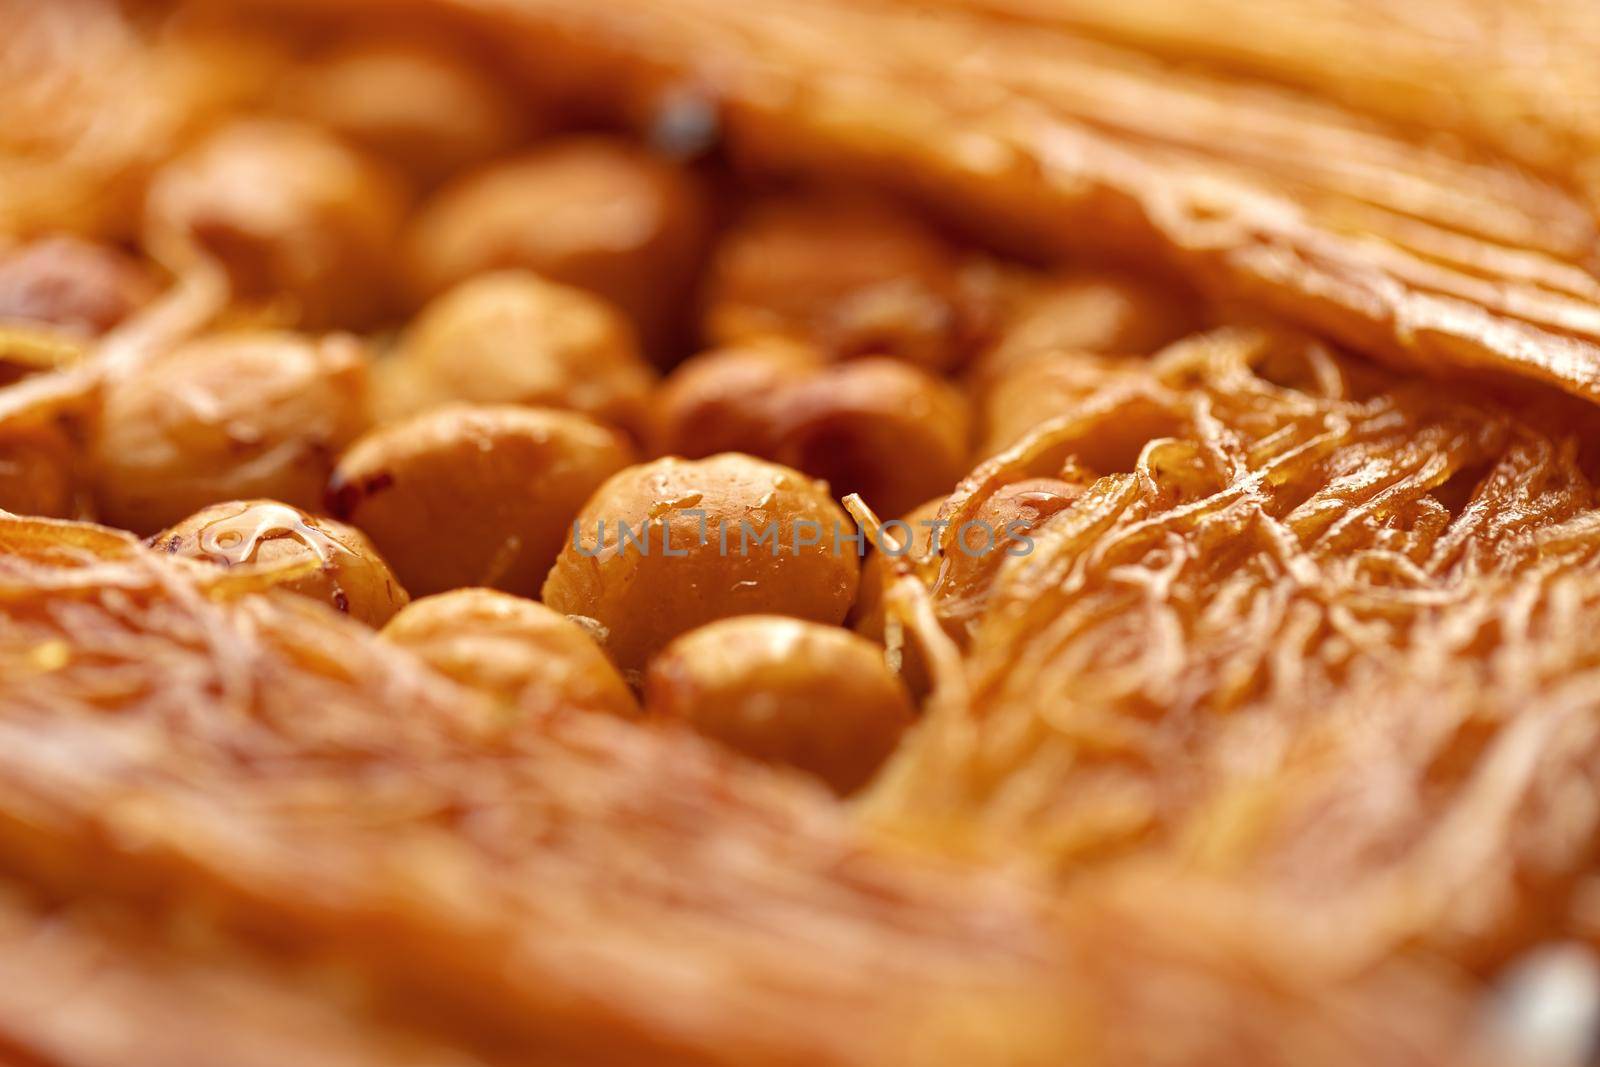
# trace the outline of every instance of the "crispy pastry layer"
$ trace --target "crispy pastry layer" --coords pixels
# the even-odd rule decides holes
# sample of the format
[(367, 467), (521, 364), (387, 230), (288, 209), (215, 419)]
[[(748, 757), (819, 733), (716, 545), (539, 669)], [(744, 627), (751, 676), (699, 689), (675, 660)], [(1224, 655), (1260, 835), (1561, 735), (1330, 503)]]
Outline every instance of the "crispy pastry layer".
[[(1217, 885), (1293, 950), (1291, 968), (1346, 970), (1424, 945), (1476, 969), (1569, 924), (1591, 862), (1600, 809), (1589, 801), (1600, 748), (1591, 683), (1600, 655), (1592, 614), (1600, 609), (1593, 431), (1587, 411), (1536, 406), (1518, 410), (1480, 394), (1390, 379), (1295, 335), (1228, 329), (1175, 344), (1151, 363), (1105, 374), (1105, 386), (972, 474), (946, 507), (945, 555), (922, 566), (937, 613), (967, 624), (968, 659), (929, 728), (909, 744), (875, 801), (898, 826), (926, 819), (942, 841), (964, 823), (981, 849), (1017, 850), (1073, 881), (1120, 876)], [(990, 588), (961, 579), (951, 537), (1009, 483), (1067, 478), (1085, 491), (1034, 533), (1034, 552), (1006, 561)]]
[[(42, 970), (66, 1000), (87, 996), (129, 1047), (182, 1047), (203, 1037), (204, 1018), (184, 1034), (180, 1006), (206, 1007), (192, 975), (216, 960), (178, 935), (188, 928), (343, 975), (381, 1009), (492, 1061), (629, 1064), (1136, 1064), (1177, 1040), (1192, 1064), (1447, 1063), (1466, 999), (1444, 976), (1386, 964), (1354, 977), (1236, 969), (1255, 936), (1204, 905), (1180, 925), (1117, 887), (1058, 907), (1020, 878), (917, 857), (862, 835), (823, 791), (718, 754), (692, 737), (582, 713), (510, 720), (320, 605), (283, 594), (251, 592), (262, 576), (201, 571), (93, 526), (0, 519), (0, 865), (29, 884), (92, 909), (95, 900), (140, 908), (148, 949), (115, 947), (106, 985)], [(104, 1052), (31, 1019), (27, 984), (0, 983), (0, 1037), (51, 1062), (98, 1067)], [(242, 996), (277, 1012), (282, 983), (242, 961)], [(142, 996), (173, 1006), (170, 1015), (141, 1014)], [(386, 1024), (368, 1023), (368, 1045), (392, 1039)]]
[[(1600, 291), (1592, 181), (1577, 168), (1594, 133), (1570, 105), (1535, 129), (1524, 122), (1532, 104), (1560, 103), (1562, 93), (1535, 78), (1547, 56), (1518, 53), (1507, 41), (1560, 41), (1562, 25), (1595, 38), (1577, 0), (1507, 8), (1450, 47), (1425, 48), (1420, 27), (1387, 48), (1388, 24), (1309, 5), (1305, 32), (1342, 30), (1344, 44), (1315, 57), (1205, 13), (1164, 16), (1155, 0), (1137, 4), (972, 2), (637, 0), (586, 6), (555, 0), (423, 0), (418, 6), (485, 26), (551, 83), (611, 97), (637, 113), (687, 90), (719, 104), (733, 150), (750, 164), (853, 173), (924, 197), (954, 220), (997, 240), (1054, 254), (1110, 256), (1175, 267), (1212, 294), (1271, 312), (1398, 364), (1444, 376), (1508, 372), (1600, 400)], [(1074, 24), (1135, 41), (1166, 40), (1174, 53), (1194, 38), (1254, 42), (1269, 79), (1182, 65), (1071, 32)], [(1393, 74), (1417, 89), (1388, 109), (1358, 110), (1386, 92), (1378, 59), (1353, 71), (1329, 66), (1370, 43), (1376, 58), (1402, 51)], [(1584, 89), (1564, 44), (1552, 61), (1552, 84)], [(1434, 118), (1433, 104), (1446, 95), (1461, 101), (1454, 122)], [(1253, 16), (1287, 27), (1297, 18), (1276, 5)], [(1472, 0), (1440, 1), (1438, 15), (1481, 7)], [(1455, 126), (1458, 139), (1420, 132)]]

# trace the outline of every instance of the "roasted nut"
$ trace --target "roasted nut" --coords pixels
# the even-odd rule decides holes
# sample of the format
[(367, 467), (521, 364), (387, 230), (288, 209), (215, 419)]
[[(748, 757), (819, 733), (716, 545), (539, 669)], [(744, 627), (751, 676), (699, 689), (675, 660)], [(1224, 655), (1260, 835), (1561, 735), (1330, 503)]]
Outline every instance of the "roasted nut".
[(156, 284), (148, 272), (129, 256), (113, 248), (66, 236), (37, 240), (0, 254), (0, 321), (47, 325), (87, 339), (103, 334), (151, 300), (156, 294)]
[(153, 247), (169, 247), (175, 239), (193, 245), (225, 266), (239, 300), (279, 302), (305, 328), (367, 325), (382, 316), (389, 303), (391, 260), (404, 206), (403, 186), (386, 168), (314, 127), (285, 120), (247, 119), (227, 125), (156, 174), (147, 197), (147, 239)]
[(690, 724), (696, 730), (752, 758), (792, 766), (819, 777), (840, 795), (862, 787), (892, 752), (904, 730), (914, 721), (914, 707), (904, 686), (885, 664), (881, 647), (839, 628), (777, 616), (746, 616), (713, 623), (679, 637), (651, 662), (643, 683), (647, 715)]
[(659, 451), (695, 457), (717, 450), (737, 450), (777, 461), (826, 480), (836, 494), (858, 493), (881, 514), (899, 514), (936, 493), (949, 491), (967, 470), (970, 430), (966, 401), (954, 388), (917, 368), (881, 356), (832, 365), (803, 347), (760, 343), (704, 354), (688, 361), (671, 375), (658, 396), (656, 422)]
[(889, 355), (934, 371), (952, 369), (966, 357), (959, 263), (952, 249), (921, 222), (888, 202), (841, 195), (810, 194), (769, 200), (758, 205), (718, 244), (709, 273), (705, 334), (715, 344), (734, 344), (772, 333), (812, 342), (833, 356)]
[(1074, 273), (1054, 277), (1021, 279), (1015, 283), (995, 339), (974, 362), (973, 377), (982, 386), (1005, 374), (1019, 361), (1041, 352), (1078, 352), (1123, 355), (1149, 355), (1201, 327), (1200, 317), (1191, 299), (1123, 275), (1107, 273)]
[(270, 500), (230, 501), (209, 506), (149, 539), (156, 550), (229, 568), (242, 564), (288, 567), (299, 564), (316, 567), (310, 573), (288, 577), (278, 587), (326, 604), (370, 626), (381, 626), (406, 604), (409, 598), (388, 566), (362, 532), (331, 519), (315, 517), (299, 509)]
[(287, 111), (333, 131), (428, 185), (455, 171), (483, 162), (514, 147), (526, 134), (522, 113), (472, 59), (436, 42), (406, 37), (350, 41), (307, 62), (290, 76), (278, 101)]
[(869, 505), (888, 514), (899, 514), (936, 493), (950, 491), (969, 468), (970, 426), (966, 401), (953, 387), (911, 366), (888, 358), (872, 358), (833, 366), (795, 388), (776, 415), (775, 428), (779, 443), (773, 458), (826, 480), (840, 494), (859, 493)]
[(14, 514), (61, 518), (73, 517), (77, 494), (73, 446), (67, 435), (53, 425), (0, 428), (0, 509)]
[(407, 257), (416, 298), (428, 299), (473, 275), (500, 268), (523, 267), (550, 279), (595, 292), (626, 312), (652, 349), (659, 349), (675, 332), (695, 279), (708, 224), (701, 192), (687, 171), (624, 142), (600, 137), (582, 137), (556, 142), (508, 162), (497, 164), (450, 184), (424, 206), (409, 232)]
[(567, 412), (510, 406), (452, 405), (374, 430), (344, 453), (329, 483), (329, 509), (368, 533), (410, 592), (419, 596), (480, 584), (524, 595), (533, 595), (567, 540), (572, 519), (595, 488), (634, 459), (620, 434), (583, 416)]
[(287, 333), (218, 334), (159, 355), (134, 374), (109, 382), (91, 445), (95, 500), (102, 520), (147, 536), (213, 502), (264, 497), (304, 508), (316, 508), (335, 456), (366, 427), (366, 360), (360, 344), (341, 335), (318, 340)]
[(819, 484), (797, 471), (731, 452), (696, 461), (669, 458), (633, 467), (607, 480), (586, 504), (543, 589), (543, 601), (555, 610), (596, 619), (606, 630), (605, 649), (624, 671), (638, 671), (652, 654), (680, 633), (720, 618), (753, 613), (783, 614), (829, 624), (841, 622), (853, 601), (860, 573), (856, 543), (842, 540), (854, 532), (845, 515)]
[(656, 373), (640, 356), (630, 323), (603, 301), (587, 292), (547, 281), (521, 270), (481, 275), (464, 282), (430, 303), (408, 329), (395, 370), (412, 376), (413, 403), (434, 404), (450, 401), (527, 404), (574, 410), (641, 434)]
[(730, 450), (771, 457), (777, 451), (776, 410), (793, 388), (812, 377), (825, 365), (825, 357), (813, 346), (775, 338), (763, 339), (702, 353), (685, 361), (666, 378), (654, 397), (654, 441), (657, 452), (696, 458)]
[(534, 601), (489, 589), (467, 588), (420, 599), (399, 613), (381, 632), (384, 639), (410, 650), (434, 669), (460, 683), (532, 714), (551, 714), (571, 710), (601, 712), (628, 717), (638, 715), (638, 703), (618, 672), (582, 626)]

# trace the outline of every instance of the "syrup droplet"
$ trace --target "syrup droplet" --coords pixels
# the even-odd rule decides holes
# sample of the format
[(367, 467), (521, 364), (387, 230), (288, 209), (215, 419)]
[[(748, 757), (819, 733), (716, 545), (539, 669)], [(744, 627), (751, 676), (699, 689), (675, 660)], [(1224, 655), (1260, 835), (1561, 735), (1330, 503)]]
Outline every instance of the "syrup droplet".
[(313, 553), (324, 568), (345, 549), (328, 535), (308, 523), (306, 515), (286, 505), (264, 503), (247, 506), (236, 514), (214, 520), (201, 529), (197, 538), (199, 553), (204, 558), (227, 567), (251, 561), (262, 542), (286, 535), (297, 540)]

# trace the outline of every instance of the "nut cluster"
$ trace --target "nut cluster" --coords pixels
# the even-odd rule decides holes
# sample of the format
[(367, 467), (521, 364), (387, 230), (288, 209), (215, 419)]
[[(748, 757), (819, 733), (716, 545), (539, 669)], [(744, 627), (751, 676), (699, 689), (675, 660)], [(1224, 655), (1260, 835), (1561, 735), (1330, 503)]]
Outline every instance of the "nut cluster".
[[(946, 500), (981, 457), (1004, 449), (1077, 402), (1083, 375), (1098, 380), (1192, 328), (1193, 309), (1141, 281), (1108, 274), (1046, 275), (979, 255), (906, 205), (863, 188), (800, 189), (738, 185), (718, 160), (689, 163), (612, 133), (552, 133), (575, 127), (445, 40), (384, 36), (329, 42), (284, 59), (256, 114), (221, 119), (151, 173), (132, 240), (49, 234), (0, 246), (0, 385), (75, 365), (104, 366), (87, 409), (67, 417), (0, 417), (0, 507), (19, 513), (92, 519), (148, 538), (151, 548), (203, 568), (245, 569), (274, 594), (304, 596), (371, 628), (455, 683), (529, 716), (588, 710), (691, 728), (745, 756), (807, 772), (842, 794), (866, 786), (913, 722), (928, 680), (914, 649), (889, 641), (884, 585), (915, 569), (938, 591), (947, 629), (963, 641), (1013, 540), (1074, 506), (1081, 484), (1038, 480), (1002, 488), (980, 517), (1008, 535), (981, 554), (951, 552), (950, 532), (919, 529), (891, 560), (839, 501), (856, 493), (871, 513), (936, 528)], [(209, 277), (223, 293), (198, 313), (184, 294)]]

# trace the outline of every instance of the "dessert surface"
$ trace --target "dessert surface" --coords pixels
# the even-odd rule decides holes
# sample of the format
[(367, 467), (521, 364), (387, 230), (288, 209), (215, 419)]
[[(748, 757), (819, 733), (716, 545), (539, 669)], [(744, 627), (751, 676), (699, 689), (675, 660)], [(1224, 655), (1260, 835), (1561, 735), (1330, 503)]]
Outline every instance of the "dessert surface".
[(669, 1065), (905, 1067), (1580, 1067), (1600, 1032), (1600, 178), (1600, 15), (1584, 3), (1165, 0), (613, 0), (333, 0), (0, 0), (0, 981), (0, 1063), (29, 1067)]

